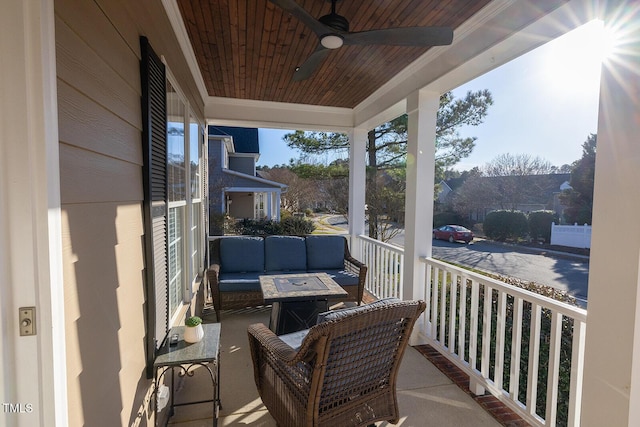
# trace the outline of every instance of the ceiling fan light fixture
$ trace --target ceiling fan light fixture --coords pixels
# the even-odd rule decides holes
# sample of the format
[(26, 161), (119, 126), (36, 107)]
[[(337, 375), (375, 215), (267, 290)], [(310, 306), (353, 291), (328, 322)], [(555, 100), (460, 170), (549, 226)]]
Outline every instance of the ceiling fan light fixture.
[(339, 48), (344, 44), (344, 40), (341, 36), (333, 34), (329, 34), (322, 37), (320, 41), (322, 46), (328, 49), (335, 49)]

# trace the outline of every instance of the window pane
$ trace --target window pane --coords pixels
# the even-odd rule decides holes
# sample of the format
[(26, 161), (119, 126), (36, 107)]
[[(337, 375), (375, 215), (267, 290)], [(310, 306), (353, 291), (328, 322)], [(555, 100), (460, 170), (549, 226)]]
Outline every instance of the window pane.
[(190, 173), (191, 195), (192, 199), (201, 199), (201, 189), (202, 181), (201, 177), (202, 163), (202, 156), (201, 152), (202, 142), (204, 137), (203, 130), (192, 117), (190, 122), (189, 143), (190, 167)]
[(185, 119), (185, 104), (173, 87), (169, 81), (167, 81), (167, 126), (168, 186), (168, 197), (169, 201), (179, 201), (186, 200), (186, 181), (185, 158), (185, 131), (184, 127)]
[(169, 313), (171, 317), (183, 302), (184, 276), (183, 260), (184, 246), (182, 235), (184, 216), (184, 206), (169, 209), (169, 227), (168, 250), (169, 278)]
[(202, 229), (201, 225), (202, 211), (201, 213), (202, 203), (194, 203), (192, 207), (192, 227), (191, 231), (192, 247), (193, 248), (191, 256), (192, 270), (194, 278), (198, 273), (200, 269), (202, 261), (200, 258), (200, 254), (202, 241)]

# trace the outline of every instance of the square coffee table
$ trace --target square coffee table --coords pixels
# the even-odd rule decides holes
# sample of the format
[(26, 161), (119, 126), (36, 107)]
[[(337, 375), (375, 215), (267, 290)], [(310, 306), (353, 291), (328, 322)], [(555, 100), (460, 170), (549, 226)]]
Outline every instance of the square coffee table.
[(272, 309), (269, 329), (278, 335), (286, 334), (309, 328), (314, 325), (318, 314), (328, 310), (329, 304), (329, 299), (345, 297), (349, 294), (326, 273), (303, 273), (299, 274), (269, 275), (260, 276), (260, 282), (265, 303), (272, 303)]

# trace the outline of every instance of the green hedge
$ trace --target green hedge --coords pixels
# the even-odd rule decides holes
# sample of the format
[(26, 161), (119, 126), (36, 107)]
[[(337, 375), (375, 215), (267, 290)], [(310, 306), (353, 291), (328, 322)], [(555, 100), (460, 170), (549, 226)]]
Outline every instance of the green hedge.
[(227, 230), (227, 234), (250, 235), (262, 236), (269, 235), (290, 235), (303, 236), (311, 233), (315, 230), (315, 226), (312, 221), (298, 217), (288, 217), (281, 220), (282, 221), (242, 219), (234, 224)]
[(491, 239), (496, 241), (515, 240), (526, 237), (529, 230), (527, 218), (522, 211), (496, 210), (488, 213), (483, 224), (483, 229), (486, 236)]
[(558, 218), (554, 211), (546, 210), (541, 210), (529, 213), (528, 217), (530, 237), (535, 240), (542, 239), (547, 243), (551, 241), (551, 230), (553, 222), (558, 222)]
[(433, 227), (437, 228), (444, 225), (455, 224), (464, 226), (470, 228), (470, 224), (458, 213), (452, 212), (447, 211), (447, 212), (434, 213), (433, 223)]

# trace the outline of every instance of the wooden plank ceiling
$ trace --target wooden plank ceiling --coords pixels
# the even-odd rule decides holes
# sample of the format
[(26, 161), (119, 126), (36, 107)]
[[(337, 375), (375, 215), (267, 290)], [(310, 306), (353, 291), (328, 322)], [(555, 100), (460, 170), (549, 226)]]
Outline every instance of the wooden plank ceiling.
[[(209, 96), (353, 108), (400, 71), (426, 52), (429, 48), (386, 46), (344, 46), (331, 52), (310, 79), (297, 82), (292, 81), (293, 73), (317, 47), (319, 42), (317, 36), (297, 19), (266, 0), (178, 0), (179, 7), (193, 47)], [(339, 0), (335, 11), (349, 20), (351, 32), (386, 28), (420, 26), (447, 26), (456, 28), (487, 4), (491, 0)], [(329, 0), (297, 0), (299, 4), (315, 18), (330, 13), (331, 5)]]

